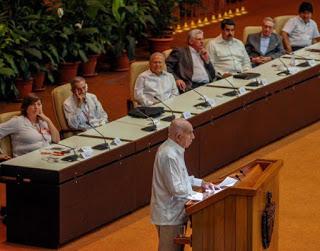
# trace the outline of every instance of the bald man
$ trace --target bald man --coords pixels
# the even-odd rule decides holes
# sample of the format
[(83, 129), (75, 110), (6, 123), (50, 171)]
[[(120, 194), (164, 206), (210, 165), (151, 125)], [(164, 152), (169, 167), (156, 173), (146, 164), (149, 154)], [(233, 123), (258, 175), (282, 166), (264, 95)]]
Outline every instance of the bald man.
[(150, 56), (149, 65), (149, 69), (140, 74), (137, 79), (135, 85), (134, 93), (135, 99), (140, 105), (145, 106), (149, 106), (159, 102), (158, 99), (164, 101), (174, 96), (180, 95), (174, 79), (173, 75), (164, 70), (165, 62), (164, 55), (159, 52), (155, 52)]
[(189, 122), (181, 118), (175, 120), (170, 124), (168, 138), (159, 148), (155, 158), (153, 174), (151, 204), (151, 220), (157, 229), (159, 240), (158, 251), (170, 251), (183, 250), (183, 246), (174, 244), (173, 239), (180, 234), (183, 234), (183, 226), (187, 223), (187, 218), (184, 207), (187, 197), (193, 193), (192, 186), (202, 187), (205, 189), (215, 189), (212, 183), (205, 182), (201, 179), (198, 179), (193, 176), (189, 176), (184, 159), (184, 150), (190, 146), (194, 138), (193, 127)]

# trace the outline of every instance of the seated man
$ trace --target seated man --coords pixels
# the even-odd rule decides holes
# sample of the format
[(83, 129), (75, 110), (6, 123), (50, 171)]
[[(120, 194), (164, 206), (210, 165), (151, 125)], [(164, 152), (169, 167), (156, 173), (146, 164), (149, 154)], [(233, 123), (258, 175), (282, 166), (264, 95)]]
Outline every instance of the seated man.
[(224, 19), (221, 23), (221, 34), (217, 37), (208, 43), (207, 47), (210, 58), (217, 72), (223, 77), (225, 77), (251, 69), (251, 64), (250, 59), (248, 55), (242, 42), (234, 37), (235, 31), (235, 22), (231, 19)]
[(311, 19), (313, 11), (313, 7), (311, 3), (303, 2), (299, 7), (299, 15), (288, 20), (282, 30), (282, 36), (284, 41), (284, 45), (287, 52), (290, 53), (293, 51), (297, 50), (310, 45), (314, 42), (319, 41), (319, 33), (318, 28), (316, 22)]
[(161, 99), (159, 100), (164, 101), (172, 97), (172, 96), (179, 95), (179, 92), (172, 74), (167, 72), (163, 70), (164, 66), (164, 54), (157, 52), (151, 55), (150, 58), (149, 65), (150, 69), (140, 74), (137, 79), (135, 84), (134, 95), (139, 104), (145, 106), (149, 106), (159, 102), (156, 98)]
[(285, 53), (280, 36), (273, 32), (274, 25), (274, 21), (271, 17), (267, 17), (263, 19), (262, 30), (261, 32), (253, 34), (249, 34), (245, 46), (253, 66), (257, 66), (257, 65), (265, 63), (279, 57)]
[(215, 80), (215, 71), (212, 64), (211, 64), (207, 50), (204, 47), (204, 36), (202, 31), (198, 29), (194, 29), (189, 32), (188, 37), (188, 46), (186, 47), (173, 49), (166, 61), (167, 68), (169, 72), (173, 74), (176, 81), (177, 87), (183, 92), (195, 88), (204, 84), (209, 83)]
[(74, 129), (83, 130), (90, 128), (93, 126), (95, 127), (103, 124), (108, 122), (108, 117), (101, 104), (95, 95), (87, 92), (88, 87), (86, 82), (84, 78), (80, 77), (75, 77), (71, 83), (72, 95), (67, 98), (64, 102), (64, 111), (69, 127)]

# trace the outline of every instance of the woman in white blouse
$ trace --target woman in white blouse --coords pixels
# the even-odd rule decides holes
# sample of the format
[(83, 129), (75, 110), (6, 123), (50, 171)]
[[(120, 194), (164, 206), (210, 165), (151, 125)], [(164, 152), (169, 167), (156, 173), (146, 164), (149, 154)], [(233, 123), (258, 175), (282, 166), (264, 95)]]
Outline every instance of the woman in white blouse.
[(21, 115), (13, 118), (5, 122), (0, 124), (0, 139), (10, 134), (11, 139), (13, 154), (14, 157), (19, 156), (38, 149), (47, 146), (52, 142), (57, 143), (60, 141), (60, 136), (58, 131), (50, 119), (43, 113), (42, 108), (42, 104), (40, 98), (34, 94), (29, 94), (23, 101), (21, 107)]

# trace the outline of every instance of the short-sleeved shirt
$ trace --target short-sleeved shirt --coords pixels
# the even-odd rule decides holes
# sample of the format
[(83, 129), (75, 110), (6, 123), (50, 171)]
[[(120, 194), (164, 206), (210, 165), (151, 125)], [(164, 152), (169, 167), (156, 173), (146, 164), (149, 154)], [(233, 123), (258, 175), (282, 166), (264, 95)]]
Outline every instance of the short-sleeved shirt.
[(5, 122), (0, 124), (0, 139), (10, 134), (12, 144), (13, 156), (16, 157), (49, 145), (51, 141), (51, 135), (48, 126), (47, 122), (42, 120), (38, 120), (35, 124), (32, 124), (30, 120), (26, 117), (21, 115), (13, 118)]
[(282, 30), (288, 34), (289, 39), (291, 46), (304, 47), (308, 46), (312, 44), (312, 40), (320, 36), (316, 22), (312, 20), (306, 23), (303, 20), (299, 15), (288, 20)]

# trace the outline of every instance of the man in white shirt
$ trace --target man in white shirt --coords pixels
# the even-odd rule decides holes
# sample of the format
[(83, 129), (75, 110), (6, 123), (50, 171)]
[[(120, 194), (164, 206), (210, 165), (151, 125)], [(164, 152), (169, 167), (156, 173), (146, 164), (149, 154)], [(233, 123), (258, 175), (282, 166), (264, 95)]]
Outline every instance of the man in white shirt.
[(156, 155), (154, 165), (152, 186), (151, 207), (151, 220), (157, 229), (159, 240), (158, 251), (166, 251), (183, 250), (182, 246), (174, 244), (173, 239), (179, 234), (183, 234), (183, 227), (187, 221), (187, 217), (185, 212), (184, 205), (187, 200), (187, 197), (193, 194), (192, 186), (200, 186), (205, 189), (214, 189), (213, 184), (206, 182), (201, 179), (194, 178), (194, 176), (189, 176), (184, 159), (184, 150), (190, 146), (194, 137), (192, 125), (186, 120), (180, 118), (174, 120), (169, 127), (168, 139), (160, 146)]
[(288, 20), (284, 26), (282, 30), (282, 36), (284, 41), (284, 45), (287, 52), (290, 53), (293, 51), (303, 48), (310, 45), (314, 42), (318, 42), (320, 40), (319, 37), (320, 36), (316, 22), (311, 19), (313, 12), (313, 7), (311, 3), (307, 2), (302, 2), (299, 8), (299, 15)]
[(234, 37), (235, 31), (235, 22), (231, 19), (224, 19), (221, 23), (221, 34), (217, 37), (209, 42), (207, 46), (208, 51), (211, 61), (214, 66), (215, 70), (223, 77), (227, 77), (234, 74), (246, 71), (251, 69), (251, 64), (250, 59), (242, 42)]
[(211, 62), (207, 51), (204, 47), (204, 36), (203, 31), (197, 29), (189, 31), (187, 40), (188, 44), (186, 47), (174, 48), (166, 60), (168, 72), (172, 73), (176, 81), (177, 86), (181, 92), (184, 92), (197, 87), (211, 82), (215, 80), (215, 71)]
[(164, 71), (164, 55), (159, 52), (154, 52), (150, 57), (149, 66), (149, 70), (145, 71), (139, 75), (136, 81), (134, 91), (134, 95), (135, 99), (140, 105), (145, 106), (149, 106), (159, 102), (157, 99), (164, 101), (174, 96), (180, 95), (172, 74)]
[(80, 130), (85, 130), (90, 128), (99, 126), (108, 122), (108, 117), (101, 104), (95, 95), (87, 92), (88, 88), (87, 84), (84, 78), (78, 76), (73, 79), (71, 83), (72, 95), (67, 98), (64, 102), (64, 113), (70, 128)]

